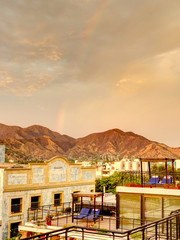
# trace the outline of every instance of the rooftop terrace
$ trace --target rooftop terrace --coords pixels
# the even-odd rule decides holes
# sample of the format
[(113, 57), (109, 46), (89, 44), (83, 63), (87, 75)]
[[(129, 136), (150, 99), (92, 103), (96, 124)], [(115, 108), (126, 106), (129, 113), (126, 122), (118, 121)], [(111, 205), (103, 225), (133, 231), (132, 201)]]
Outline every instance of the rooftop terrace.
[[(41, 234), (27, 238), (23, 238), (24, 240), (37, 239), (51, 239), (55, 240), (59, 239), (70, 240), (83, 239), (81, 240), (98, 239), (105, 239), (109, 240), (122, 239), (126, 240), (133, 239), (157, 239), (161, 240), (169, 239), (173, 240), (174, 239), (180, 239), (180, 211), (176, 211), (169, 216), (165, 218), (134, 228), (130, 230), (124, 231), (118, 230), (120, 231), (114, 230), (109, 230), (100, 228), (90, 227), (84, 227), (75, 225), (68, 227), (63, 228), (52, 231), (46, 232), (45, 231)], [(42, 230), (40, 227), (39, 229), (41, 232)]]

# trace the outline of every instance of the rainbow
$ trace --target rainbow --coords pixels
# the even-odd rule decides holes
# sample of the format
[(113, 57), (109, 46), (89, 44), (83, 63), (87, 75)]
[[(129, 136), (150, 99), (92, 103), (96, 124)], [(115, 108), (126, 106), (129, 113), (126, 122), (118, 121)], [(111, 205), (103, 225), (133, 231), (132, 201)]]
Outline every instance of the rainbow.
[(85, 38), (87, 42), (88, 40), (94, 33), (98, 25), (98, 23), (102, 17), (104, 12), (104, 11), (108, 5), (111, 0), (102, 0), (99, 5), (97, 10), (94, 15), (93, 15), (89, 21), (89, 22), (86, 29), (85, 28), (84, 34), (84, 38)]

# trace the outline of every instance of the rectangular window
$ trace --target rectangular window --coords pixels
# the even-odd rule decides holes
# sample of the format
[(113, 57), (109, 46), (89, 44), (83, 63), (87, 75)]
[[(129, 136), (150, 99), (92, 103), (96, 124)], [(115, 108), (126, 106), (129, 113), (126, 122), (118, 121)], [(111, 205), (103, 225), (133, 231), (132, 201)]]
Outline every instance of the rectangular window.
[(164, 207), (164, 217), (168, 217), (166, 216), (170, 215), (171, 212), (176, 210), (180, 208), (180, 197), (179, 199), (177, 198), (172, 199), (174, 198), (164, 198), (164, 205), (163, 203)]
[(22, 198), (14, 198), (16, 199), (11, 199), (11, 214), (18, 213), (22, 212)]
[(60, 206), (62, 203), (62, 193), (56, 193), (58, 194), (54, 194), (54, 206)]
[(146, 220), (155, 221), (162, 218), (162, 210), (161, 212), (162, 206), (162, 202), (161, 198), (145, 197), (145, 218)]
[(16, 237), (18, 233), (18, 227), (20, 223), (21, 222), (14, 222), (16, 223), (11, 223), (10, 228), (10, 238)]
[[(120, 212), (121, 224), (123, 224), (123, 228), (129, 229), (137, 227), (141, 225), (141, 220), (140, 222), (141, 214), (141, 210), (140, 208), (141, 204), (141, 200), (140, 196), (127, 195), (123, 194), (124, 195), (120, 195)], [(132, 220), (135, 219), (137, 220)]]
[(39, 208), (40, 204), (40, 196), (34, 196), (32, 197), (31, 198), (31, 210), (34, 210)]

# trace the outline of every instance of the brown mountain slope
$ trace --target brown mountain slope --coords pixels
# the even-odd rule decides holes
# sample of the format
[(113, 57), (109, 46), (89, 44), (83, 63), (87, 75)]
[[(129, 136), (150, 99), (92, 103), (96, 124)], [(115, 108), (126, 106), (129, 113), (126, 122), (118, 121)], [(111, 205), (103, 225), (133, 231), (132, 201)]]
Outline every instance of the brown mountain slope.
[(115, 155), (120, 155), (120, 157), (150, 157), (176, 157), (180, 156), (180, 151), (172, 152), (170, 147), (165, 146), (167, 145), (160, 144), (156, 142), (151, 141), (139, 135), (135, 134), (131, 132), (124, 132), (118, 129), (113, 129), (105, 132), (91, 134), (83, 138), (79, 138), (74, 146), (68, 151), (68, 155), (79, 157), (77, 156), (82, 155), (86, 157), (93, 155), (104, 155), (108, 154)]
[(26, 128), (22, 128), (17, 126), (8, 126), (0, 123), (0, 136), (1, 142), (5, 143), (8, 150), (6, 156), (7, 159), (11, 159), (20, 160), (20, 159), (27, 160), (31, 159), (46, 160), (56, 155), (65, 155), (65, 153), (68, 149), (73, 147), (76, 141), (75, 139), (70, 137), (66, 135), (62, 135), (47, 128), (38, 125), (34, 125)]
[(180, 158), (180, 148), (171, 148), (163, 144), (151, 141), (139, 135), (129, 132), (124, 132), (118, 129), (114, 129), (98, 133), (94, 133), (82, 138), (75, 139), (65, 135), (62, 135), (47, 128), (38, 125), (34, 125), (30, 127), (24, 128), (16, 126), (8, 126), (0, 123), (0, 140), (6, 144), (6, 159), (23, 160), (46, 160), (56, 155), (61, 155), (70, 158), (79, 158), (90, 159), (95, 156), (95, 157), (99, 158), (99, 156), (112, 156), (118, 159), (124, 157), (163, 157), (167, 157)]
[(14, 138), (5, 139), (4, 142), (6, 146), (8, 149), (6, 157), (7, 159), (22, 160), (41, 160), (43, 161), (51, 158), (57, 155), (64, 155), (64, 150), (50, 138), (47, 136), (39, 136), (41, 137), (25, 140), (27, 139), (12, 139)]
[(75, 139), (66, 135), (62, 135), (47, 128), (39, 125), (34, 125), (26, 128), (22, 128), (17, 126), (10, 126), (3, 124), (0, 123), (0, 139), (14, 138), (15, 139), (27, 139), (36, 138), (42, 136), (48, 136), (53, 140), (60, 141), (64, 141), (75, 142)]

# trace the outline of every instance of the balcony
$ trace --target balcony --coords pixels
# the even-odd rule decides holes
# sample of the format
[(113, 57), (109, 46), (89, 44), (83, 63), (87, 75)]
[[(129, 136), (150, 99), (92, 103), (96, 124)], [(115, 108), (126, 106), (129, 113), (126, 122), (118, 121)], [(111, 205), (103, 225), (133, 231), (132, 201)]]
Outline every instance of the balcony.
[[(149, 188), (154, 188), (173, 189), (180, 189), (180, 172), (167, 172), (167, 182), (166, 179), (166, 174), (163, 172), (151, 172), (151, 174), (150, 176), (148, 171), (140, 172), (141, 171), (134, 172), (136, 171), (128, 171), (126, 172), (119, 172), (118, 177), (118, 186), (134, 187)], [(152, 180), (152, 178), (156, 179), (158, 180)]]

